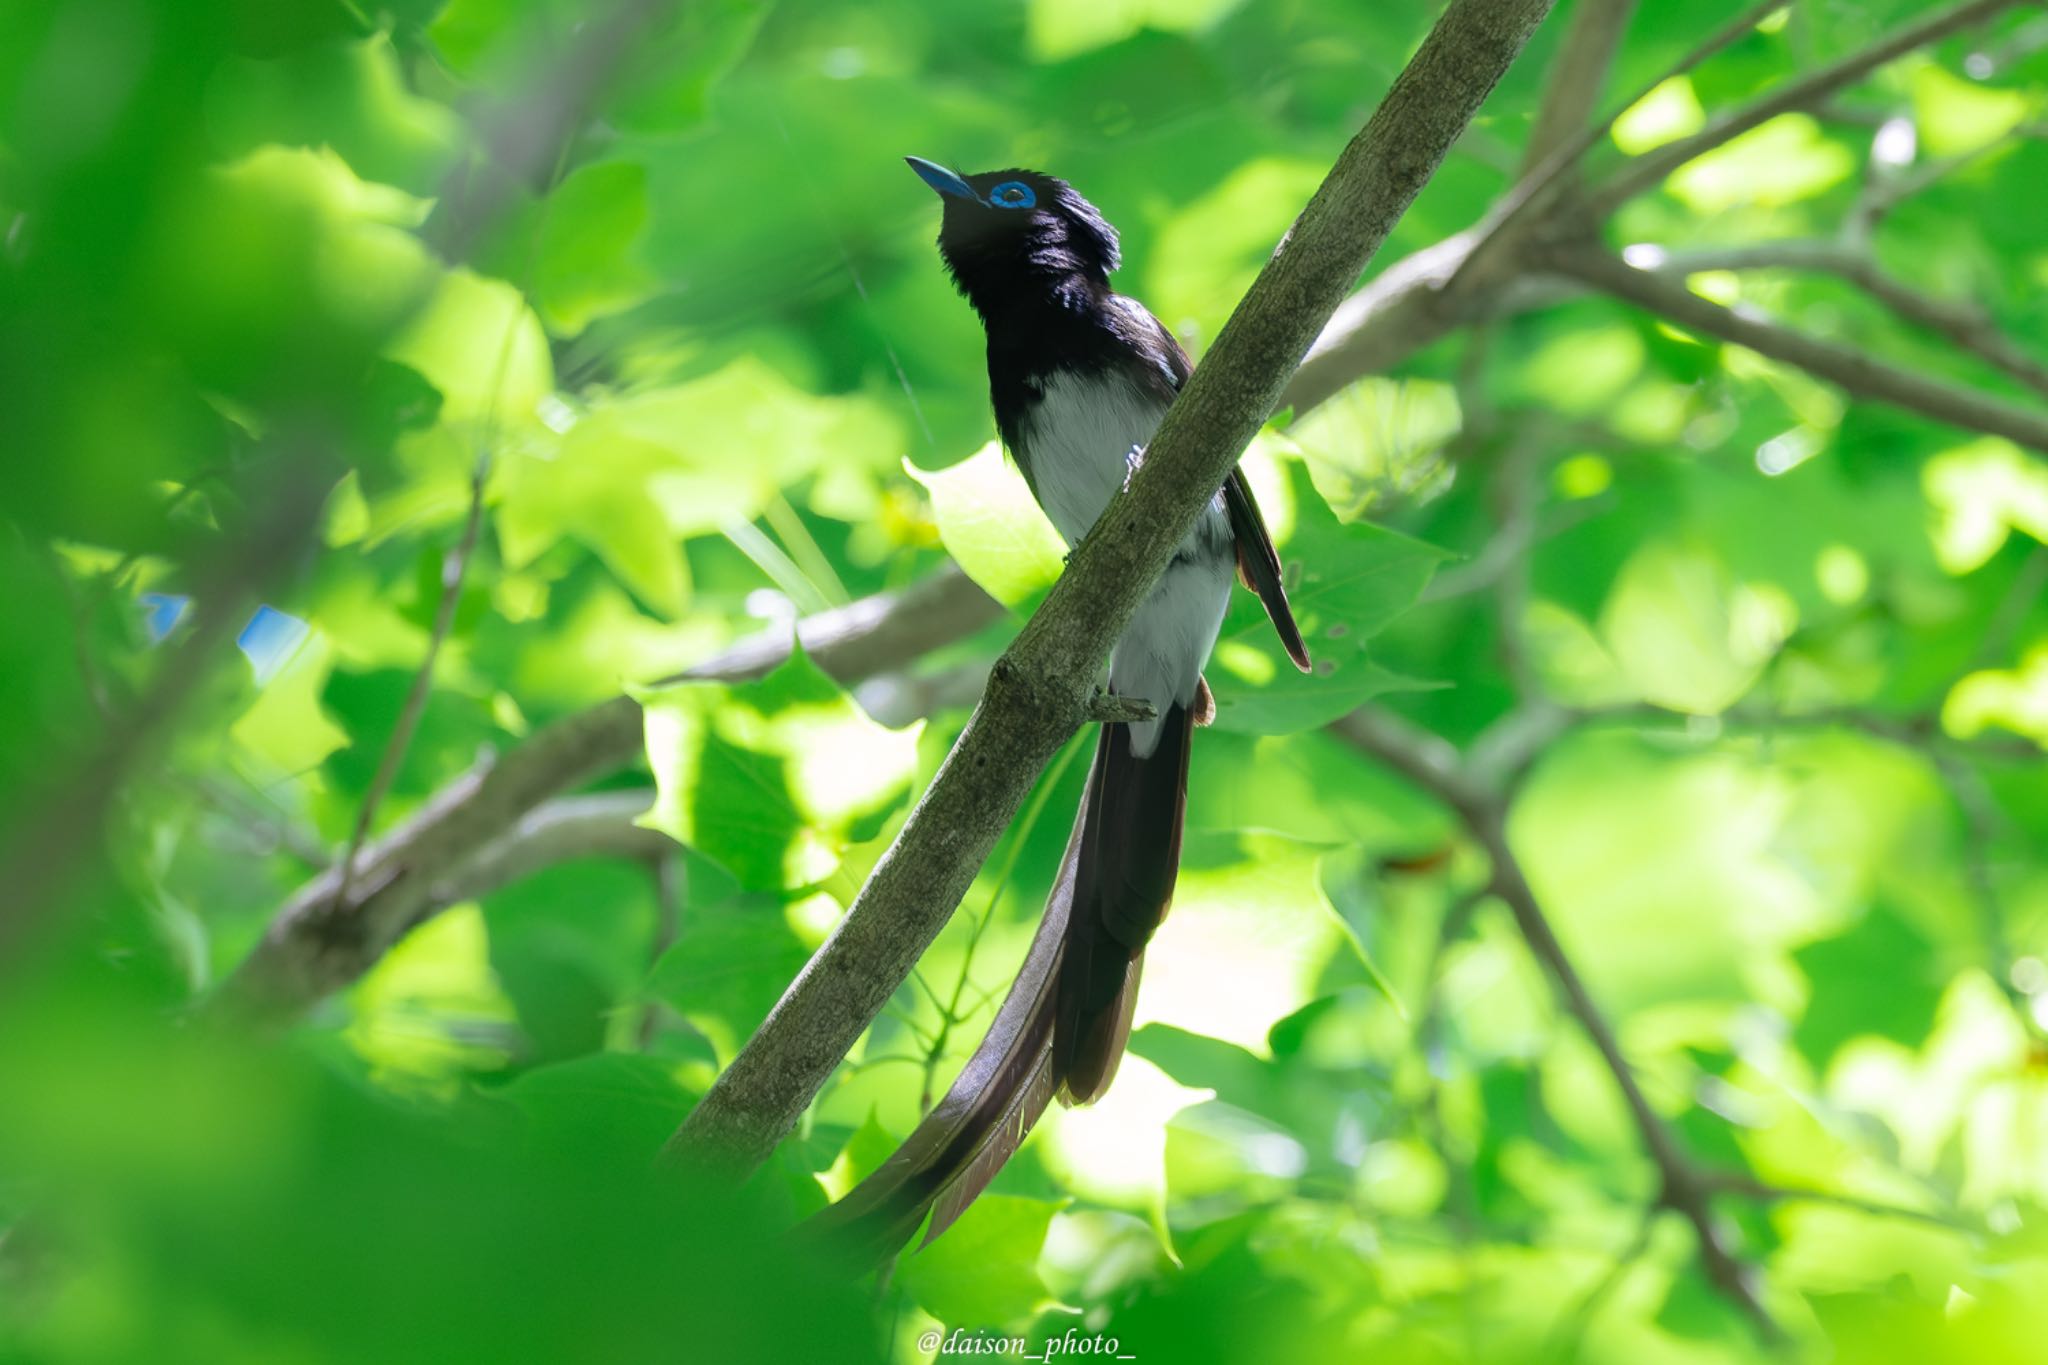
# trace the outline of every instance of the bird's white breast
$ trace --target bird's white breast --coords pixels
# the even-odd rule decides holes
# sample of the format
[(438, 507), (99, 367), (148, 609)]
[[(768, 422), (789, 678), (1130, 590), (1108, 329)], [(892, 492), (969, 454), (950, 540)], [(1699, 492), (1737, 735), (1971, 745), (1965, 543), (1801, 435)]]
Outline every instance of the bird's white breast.
[(1133, 453), (1149, 442), (1167, 408), (1119, 372), (1093, 375), (1067, 370), (1053, 373), (1041, 382), (1042, 399), (1023, 417), (1023, 443), (1028, 453), (1031, 475), (1047, 516), (1070, 546), (1078, 544), (1128, 476)]
[[(1021, 458), (1028, 459), (1031, 480), (1047, 516), (1070, 546), (1079, 543), (1128, 476), (1138, 452), (1149, 443), (1167, 407), (1156, 396), (1116, 370), (1098, 374), (1060, 370), (1042, 381), (1042, 400), (1021, 419)], [(1228, 523), (1219, 498), (1214, 499), (1127, 628), (1113, 654), (1110, 677), (1114, 691), (1152, 701), (1159, 708), (1191, 702), (1201, 670), (1214, 643), (1229, 594), (1232, 559)], [(1159, 720), (1130, 726), (1132, 750), (1144, 757), (1156, 746)]]

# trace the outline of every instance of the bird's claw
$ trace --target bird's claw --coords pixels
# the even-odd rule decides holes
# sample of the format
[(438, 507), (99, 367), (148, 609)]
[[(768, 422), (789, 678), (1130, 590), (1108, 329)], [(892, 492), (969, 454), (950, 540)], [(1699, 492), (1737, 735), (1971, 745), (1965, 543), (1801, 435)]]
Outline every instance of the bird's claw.
[(1154, 720), (1158, 711), (1151, 702), (1145, 699), (1120, 695), (1097, 689), (1092, 696), (1088, 708), (1089, 719), (1101, 723), (1127, 723)]

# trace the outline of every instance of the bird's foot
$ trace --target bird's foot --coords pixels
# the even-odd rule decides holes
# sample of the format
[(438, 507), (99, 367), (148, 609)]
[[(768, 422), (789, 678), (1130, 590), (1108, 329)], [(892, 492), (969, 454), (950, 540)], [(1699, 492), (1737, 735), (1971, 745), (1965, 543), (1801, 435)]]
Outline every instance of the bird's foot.
[(1091, 698), (1088, 710), (1089, 719), (1101, 723), (1125, 723), (1154, 720), (1158, 711), (1151, 702), (1145, 699), (1120, 695), (1097, 689)]

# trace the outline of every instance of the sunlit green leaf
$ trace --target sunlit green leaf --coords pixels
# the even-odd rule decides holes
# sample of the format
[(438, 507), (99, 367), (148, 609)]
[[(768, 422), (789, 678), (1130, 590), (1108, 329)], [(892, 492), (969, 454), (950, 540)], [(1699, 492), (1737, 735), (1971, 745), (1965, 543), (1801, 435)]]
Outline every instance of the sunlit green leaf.
[(607, 162), (580, 167), (561, 182), (539, 210), (540, 222), (534, 250), (533, 294), (551, 325), (566, 333), (578, 332), (595, 316), (627, 307), (645, 297), (655, 280), (639, 261), (635, 252), (649, 220), (645, 168), (635, 162)]
[(1032, 497), (1029, 486), (996, 442), (990, 442), (966, 460), (942, 470), (925, 471), (907, 463), (904, 469), (924, 487), (932, 501), (934, 519), (947, 552), (976, 583), (1006, 605), (1017, 608), (1044, 591), (1059, 577), (1067, 548)]
[(1911, 84), (1915, 124), (1927, 156), (1944, 157), (1977, 150), (2009, 134), (2040, 105), (2040, 97), (2019, 89), (1989, 87), (1960, 77), (1932, 62), (1921, 62), (1913, 68)]
[(977, 1200), (947, 1234), (944, 1255), (911, 1255), (900, 1262), (896, 1274), (913, 1300), (941, 1322), (980, 1327), (1014, 1323), (1043, 1306), (1047, 1295), (1035, 1269), (1056, 1205), (1044, 1201), (992, 1194)]
[(1616, 118), (1611, 133), (1615, 145), (1629, 155), (1638, 155), (1656, 146), (1697, 132), (1705, 123), (1705, 113), (1689, 79), (1680, 75), (1666, 79)]
[(483, 419), (517, 428), (533, 420), (538, 403), (553, 389), (552, 366), (543, 329), (514, 286), (458, 270), (445, 275), (436, 291), (387, 350), (390, 357), (420, 372), (442, 394), (444, 417), (456, 421)]
[(907, 796), (916, 765), (919, 726), (893, 731), (878, 725), (800, 652), (757, 684), (684, 683), (643, 694), (649, 762), (656, 776), (657, 800), (642, 822), (721, 862), (751, 889), (813, 886), (832, 872), (845, 845), (873, 835), (882, 819)]
[(1670, 191), (1696, 213), (1709, 214), (1746, 204), (1770, 207), (1794, 203), (1826, 191), (1849, 176), (1855, 161), (1847, 147), (1828, 137), (1818, 122), (1806, 114), (1784, 114), (1697, 158), (1674, 173), (1668, 183)]
[(1633, 556), (1620, 576), (1601, 616), (1601, 636), (1635, 694), (1670, 708), (1709, 715), (1723, 709), (1748, 690), (1774, 652), (1796, 624), (1796, 608), (1777, 591), (1735, 583), (1713, 555), (1698, 547), (1650, 544)]

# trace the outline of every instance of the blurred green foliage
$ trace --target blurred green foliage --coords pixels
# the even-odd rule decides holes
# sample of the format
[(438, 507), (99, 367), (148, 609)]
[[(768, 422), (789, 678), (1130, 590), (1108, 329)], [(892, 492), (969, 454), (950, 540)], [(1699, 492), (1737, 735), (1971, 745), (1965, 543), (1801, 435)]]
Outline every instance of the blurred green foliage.
[[(1429, 7), (1312, 0), (720, 0), (652, 7), (602, 72), (579, 70), (605, 12), (556, 0), (21, 0), (0, 12), (0, 671), (0, 791), (16, 820), (145, 698), (204, 595), (300, 480), (325, 497), (316, 537), (245, 583), (287, 626), (218, 656), (116, 794), (104, 849), (0, 986), (0, 1359), (12, 1361), (919, 1360), (931, 1329), (1044, 1339), (1100, 1331), (1140, 1360), (1737, 1362), (1765, 1348), (1701, 1265), (1602, 1059), (1558, 1001), (1453, 815), (1323, 727), (1370, 699), (1517, 778), (1508, 833), (1537, 895), (1691, 1161), (1822, 1199), (1720, 1197), (1713, 1206), (1799, 1356), (1847, 1361), (2018, 1360), (2038, 1356), (2048, 1292), (2048, 475), (2037, 452), (1848, 398), (1798, 370), (1595, 297), (1552, 295), (1429, 347), (1264, 436), (1247, 459), (1321, 666), (1299, 677), (1241, 594), (1211, 668), (1220, 716), (1196, 747), (1179, 904), (1152, 952), (1130, 1060), (1100, 1106), (1056, 1114), (955, 1229), (873, 1288), (832, 1281), (780, 1235), (880, 1161), (973, 1046), (1018, 961), (1062, 849), (1084, 762), (1055, 764), (956, 919), (763, 1176), (735, 1194), (657, 1172), (653, 1154), (832, 926), (962, 723), (975, 676), (1059, 572), (1061, 549), (992, 445), (979, 330), (933, 257), (934, 205), (897, 157), (1041, 167), (1075, 181), (1124, 232), (1121, 275), (1199, 353), (1430, 23)], [(849, 697), (801, 655), (761, 682), (650, 689), (645, 774), (598, 774), (600, 787), (651, 791), (644, 823), (689, 849), (609, 842), (461, 898), (283, 1038), (252, 1040), (190, 1019), (301, 884), (347, 846), (430, 640), (478, 478), (485, 498), (416, 731), (377, 814), (383, 830), (548, 722), (676, 671), (755, 631), (924, 579), (952, 557), (1012, 610), (1004, 622)], [(1901, 178), (1938, 170), (1866, 224), (1872, 260), (2044, 356), (2047, 32), (2024, 13), (1920, 52), (1697, 158), (1604, 226), (1609, 245), (1679, 253), (1828, 237)], [(1797, 3), (1629, 110), (1598, 154), (1638, 154), (1933, 9), (1932, 5)], [(1905, 325), (1839, 275), (1712, 268), (1694, 289), (1991, 394), (2025, 394), (1950, 338)], [(1511, 183), (1564, 15), (1530, 49), (1387, 244), (1385, 263), (1471, 227)], [(1649, 84), (1721, 21), (1698, 6), (1642, 4), (1607, 87)]]

